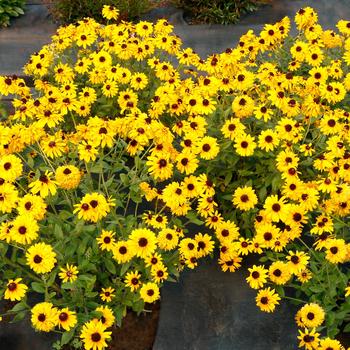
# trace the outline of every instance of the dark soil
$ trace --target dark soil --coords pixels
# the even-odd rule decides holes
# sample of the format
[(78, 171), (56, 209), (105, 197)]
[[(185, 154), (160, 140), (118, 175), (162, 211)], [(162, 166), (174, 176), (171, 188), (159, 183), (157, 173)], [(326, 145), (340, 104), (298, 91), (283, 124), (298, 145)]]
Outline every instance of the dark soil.
[(152, 350), (157, 330), (159, 317), (160, 303), (155, 303), (147, 308), (153, 312), (144, 313), (138, 316), (133, 312), (129, 312), (123, 320), (121, 328), (113, 328), (112, 339), (109, 344), (108, 350)]

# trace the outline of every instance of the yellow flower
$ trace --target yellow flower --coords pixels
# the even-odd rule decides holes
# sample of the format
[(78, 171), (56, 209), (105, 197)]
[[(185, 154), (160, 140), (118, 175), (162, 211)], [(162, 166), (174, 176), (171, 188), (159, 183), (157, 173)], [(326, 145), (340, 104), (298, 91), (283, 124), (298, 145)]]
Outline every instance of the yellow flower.
[(293, 252), (294, 251), (289, 251), (289, 255), (287, 256), (288, 264), (289, 269), (291, 273), (296, 274), (297, 274), (305, 269), (307, 265), (310, 258), (307, 254), (301, 251), (297, 251)]
[(322, 307), (315, 303), (310, 303), (305, 305), (299, 310), (300, 314), (301, 321), (306, 328), (316, 328), (320, 326), (324, 321), (325, 317), (325, 312)]
[(113, 231), (109, 231), (103, 230), (102, 231), (99, 237), (97, 237), (97, 241), (101, 249), (101, 250), (105, 250), (110, 251), (113, 249), (115, 243), (115, 239), (114, 237), (115, 233)]
[(134, 229), (131, 233), (129, 237), (130, 244), (135, 253), (133, 253), (137, 256), (144, 258), (152, 254), (155, 250), (157, 246), (157, 239), (153, 231), (150, 230), (145, 228), (143, 228), (138, 229)]
[(102, 350), (107, 347), (107, 342), (111, 337), (112, 331), (106, 331), (106, 328), (101, 321), (92, 320), (84, 324), (81, 331), (80, 337), (83, 341), (85, 350)]
[(27, 263), (33, 271), (39, 274), (50, 272), (53, 268), (56, 262), (56, 254), (51, 246), (44, 243), (38, 243), (31, 246), (27, 251), (26, 255)]
[(110, 302), (115, 295), (114, 293), (115, 289), (111, 287), (107, 287), (109, 288), (102, 288), (102, 292), (100, 294), (101, 299), (106, 302)]
[(150, 282), (143, 284), (140, 290), (140, 295), (143, 300), (148, 303), (152, 303), (159, 299), (160, 297), (159, 288), (157, 284)]
[(61, 166), (57, 168), (55, 178), (58, 185), (60, 187), (67, 190), (74, 189), (79, 185), (81, 178), (81, 174), (80, 170), (76, 167), (72, 165), (69, 165), (65, 166)]
[(23, 167), (22, 161), (17, 157), (15, 155), (9, 154), (11, 155), (7, 155), (0, 157), (0, 178), (4, 179), (4, 180), (9, 182), (13, 182), (19, 177), (22, 175)]
[(4, 299), (8, 299), (12, 301), (18, 301), (22, 299), (25, 295), (27, 291), (28, 287), (24, 284), (19, 282), (22, 281), (22, 278), (18, 278), (14, 280), (12, 279), (7, 283), (7, 287), (4, 294)]
[(256, 303), (260, 310), (266, 312), (273, 312), (275, 309), (276, 305), (278, 305), (281, 298), (279, 296), (275, 291), (275, 290), (268, 287), (269, 288), (262, 289), (259, 291), (256, 297)]
[(291, 278), (291, 274), (286, 263), (284, 263), (281, 261), (274, 261), (269, 268), (269, 279), (274, 283), (278, 285), (283, 285), (287, 283), (290, 279)]
[(319, 334), (318, 332), (317, 334), (315, 329), (307, 330), (309, 329), (304, 329), (304, 331), (300, 330), (298, 331), (299, 333), (298, 339), (300, 340), (299, 347), (305, 347), (306, 350), (313, 350), (318, 349), (319, 341)]
[(57, 313), (58, 320), (57, 321), (59, 328), (63, 328), (66, 331), (68, 331), (74, 327), (77, 323), (77, 321), (76, 312), (69, 310), (69, 308), (64, 308), (60, 310)]
[(263, 286), (267, 281), (267, 276), (268, 270), (265, 269), (264, 266), (258, 266), (254, 265), (252, 268), (248, 268), (248, 270), (250, 274), (246, 279), (251, 288), (256, 289), (262, 288)]
[(42, 220), (45, 216), (46, 212), (46, 208), (47, 206), (44, 200), (44, 199), (39, 196), (28, 193), (23, 197), (19, 199), (18, 203), (18, 207), (16, 208), (20, 216), (31, 216), (36, 220)]
[(31, 311), (31, 321), (34, 328), (40, 331), (49, 332), (53, 330), (58, 323), (57, 313), (57, 309), (54, 307), (52, 303), (46, 302), (36, 304)]
[(39, 226), (36, 221), (33, 218), (24, 216), (17, 216), (15, 220), (11, 223), (12, 227), (11, 229), (11, 233), (13, 240), (21, 244), (25, 245), (29, 244), (38, 237)]
[(53, 174), (52, 172), (46, 171), (45, 174), (41, 175), (38, 179), (29, 184), (28, 186), (31, 190), (32, 193), (35, 194), (39, 193), (40, 196), (44, 198), (48, 196), (49, 194), (54, 195), (56, 192), (56, 182), (52, 180)]
[(60, 268), (59, 276), (62, 280), (64, 282), (74, 282), (77, 278), (77, 276), (79, 272), (76, 266), (72, 265), (69, 265), (67, 262), (66, 267), (67, 268)]
[(105, 197), (101, 194), (96, 192), (90, 193), (85, 195), (82, 199), (80, 203), (75, 205), (74, 213), (78, 213), (78, 219), (82, 218), (87, 221), (90, 221), (96, 223), (107, 215), (110, 211), (112, 206), (114, 206), (113, 200), (109, 200), (107, 201)]
[(235, 140), (234, 147), (238, 155), (245, 157), (252, 156), (257, 145), (254, 139), (255, 138), (248, 134), (242, 134), (238, 136), (237, 136)]
[(4, 182), (0, 186), (0, 199), (1, 197), (0, 204), (0, 212), (5, 213), (9, 213), (17, 206), (18, 196), (18, 192), (16, 188), (13, 184)]
[(132, 272), (128, 272), (125, 277), (125, 285), (131, 289), (131, 291), (134, 291), (138, 289), (141, 285), (141, 274), (137, 271), (130, 271)]
[(247, 211), (253, 208), (258, 203), (258, 199), (253, 188), (249, 186), (245, 186), (243, 187), (238, 187), (235, 191), (233, 195), (233, 204), (239, 209), (245, 211)]
[(119, 11), (116, 7), (108, 5), (104, 5), (102, 9), (102, 13), (103, 17), (107, 19), (108, 20), (114, 19), (115, 20), (117, 19), (119, 15)]
[(96, 311), (100, 313), (101, 314), (100, 318), (100, 322), (107, 328), (112, 327), (114, 323), (115, 319), (113, 312), (108, 306), (101, 306), (96, 308)]

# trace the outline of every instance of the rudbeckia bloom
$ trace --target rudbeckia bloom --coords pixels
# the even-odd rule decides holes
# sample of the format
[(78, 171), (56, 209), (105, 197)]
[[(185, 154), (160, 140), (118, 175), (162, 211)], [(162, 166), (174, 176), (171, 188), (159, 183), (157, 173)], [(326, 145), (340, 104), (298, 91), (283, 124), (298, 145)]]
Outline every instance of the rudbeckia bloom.
[(57, 312), (57, 316), (58, 320), (57, 319), (58, 326), (66, 331), (68, 331), (72, 328), (77, 324), (77, 321), (76, 312), (69, 310), (69, 308), (63, 308)]
[(150, 282), (143, 284), (140, 290), (140, 296), (144, 301), (148, 303), (152, 303), (159, 299), (160, 298), (160, 294), (158, 285), (154, 283)]
[(22, 299), (25, 295), (27, 291), (28, 287), (25, 284), (21, 283), (22, 279), (23, 278), (18, 278), (14, 280), (13, 279), (9, 280), (7, 284), (7, 287), (4, 294), (4, 299), (10, 300), (13, 301), (18, 301)]
[(275, 290), (268, 287), (269, 288), (262, 289), (259, 291), (256, 297), (256, 303), (260, 310), (268, 313), (273, 312), (281, 299), (277, 293), (276, 294)]
[(253, 208), (258, 203), (258, 199), (253, 188), (248, 186), (243, 186), (245, 187), (238, 187), (235, 191), (233, 195), (233, 204), (239, 209), (245, 211), (247, 211)]
[(56, 254), (51, 246), (44, 243), (38, 243), (31, 246), (27, 251), (26, 255), (27, 263), (33, 271), (39, 274), (50, 272), (53, 268), (56, 262)]
[(53, 330), (58, 323), (57, 316), (57, 310), (52, 303), (46, 302), (36, 304), (31, 311), (31, 321), (34, 328), (40, 331), (49, 332)]
[(106, 328), (101, 321), (92, 320), (84, 324), (80, 336), (84, 345), (85, 350), (102, 350), (107, 347), (107, 342), (111, 337), (112, 331), (106, 331)]

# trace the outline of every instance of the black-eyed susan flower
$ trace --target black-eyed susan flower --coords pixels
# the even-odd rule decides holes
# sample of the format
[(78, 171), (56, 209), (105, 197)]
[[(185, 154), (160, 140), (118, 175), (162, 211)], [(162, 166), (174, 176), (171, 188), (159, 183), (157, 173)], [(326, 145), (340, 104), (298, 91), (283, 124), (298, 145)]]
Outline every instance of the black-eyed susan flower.
[(309, 269), (305, 269), (296, 274), (298, 281), (302, 283), (305, 283), (311, 280), (312, 278), (312, 273)]
[(166, 280), (168, 280), (167, 279), (169, 275), (168, 271), (165, 265), (161, 263), (158, 264), (152, 267), (151, 272), (152, 277), (153, 279), (156, 283), (160, 283)]
[(270, 265), (269, 270), (269, 279), (274, 283), (278, 285), (283, 285), (287, 283), (290, 279), (291, 278), (291, 274), (288, 268), (287, 264), (281, 261), (275, 261)]
[(41, 175), (38, 179), (31, 182), (28, 186), (33, 194), (38, 194), (43, 198), (47, 197), (49, 194), (54, 195), (57, 191), (57, 185), (56, 181), (52, 180), (53, 176), (53, 172), (46, 171), (45, 173)]
[(31, 311), (31, 323), (35, 329), (40, 331), (49, 332), (53, 330), (58, 323), (57, 316), (58, 310), (54, 307), (52, 303), (46, 302), (36, 304)]
[(29, 244), (38, 237), (39, 226), (36, 220), (32, 218), (24, 216), (18, 216), (12, 221), (11, 226), (12, 224), (11, 232), (13, 240), (21, 244), (25, 245)]
[(100, 294), (102, 301), (107, 302), (111, 302), (114, 296), (115, 296), (114, 291), (115, 293), (115, 289), (111, 287), (106, 287), (108, 288), (102, 288), (102, 290)]
[(18, 301), (22, 299), (25, 295), (27, 291), (28, 287), (23, 283), (19, 283), (22, 281), (22, 278), (18, 278), (14, 280), (13, 279), (9, 280), (7, 284), (7, 288), (5, 289), (4, 298), (5, 299), (13, 301)]
[(163, 262), (163, 257), (158, 253), (154, 253), (148, 256), (144, 259), (147, 267), (151, 267), (152, 268)]
[(118, 8), (115, 7), (110, 5), (104, 5), (102, 9), (102, 13), (103, 17), (107, 19), (108, 20), (115, 20), (117, 19), (119, 15), (119, 11)]
[(79, 169), (75, 166), (73, 165), (68, 165), (64, 166), (61, 166), (56, 169), (55, 179), (59, 187), (60, 187), (67, 190), (75, 189), (79, 185), (81, 178), (81, 173)]
[(260, 310), (269, 313), (274, 311), (276, 306), (277, 305), (278, 305), (281, 298), (279, 296), (275, 291), (275, 290), (269, 287), (264, 289), (259, 290), (259, 291), (256, 297), (256, 303)]
[(21, 159), (14, 155), (10, 154), (8, 155), (2, 156), (0, 159), (0, 178), (2, 178), (6, 181), (10, 182), (14, 182), (22, 173), (23, 169), (23, 165)]
[(248, 268), (249, 274), (249, 275), (246, 279), (250, 287), (254, 289), (258, 289), (262, 288), (267, 281), (267, 276), (268, 270), (263, 266), (262, 265), (258, 266), (254, 265), (252, 268)]
[(330, 262), (334, 264), (341, 263), (345, 261), (347, 257), (347, 255), (346, 242), (342, 239), (330, 239), (326, 244), (326, 259)]
[(239, 118), (231, 118), (226, 121), (225, 122), (221, 129), (222, 134), (223, 132), (224, 137), (233, 140), (240, 135), (245, 133), (245, 128), (246, 128)]
[(157, 284), (152, 282), (147, 282), (149, 283), (144, 283), (140, 289), (140, 295), (141, 299), (148, 303), (152, 303), (156, 301), (160, 298), (159, 288)]
[(17, 206), (18, 196), (18, 192), (16, 188), (13, 184), (4, 182), (0, 187), (0, 212), (5, 213), (9, 213)]
[(237, 254), (230, 254), (228, 255), (221, 255), (218, 261), (219, 264), (223, 272), (229, 271), (230, 272), (235, 272), (241, 265), (242, 258)]
[(211, 254), (214, 248), (214, 242), (211, 237), (211, 236), (207, 234), (197, 233), (194, 238), (197, 243), (197, 247), (198, 257), (202, 257)]
[(344, 349), (344, 348), (338, 340), (327, 337), (328, 338), (322, 339), (320, 339), (318, 350), (340, 350)]
[(81, 331), (80, 337), (83, 341), (85, 350), (101, 350), (107, 347), (107, 342), (111, 337), (112, 331), (106, 331), (106, 328), (101, 321), (93, 320), (84, 324)]
[(58, 274), (60, 278), (63, 282), (74, 282), (77, 278), (79, 271), (77, 267), (73, 265), (71, 265), (67, 263), (65, 268), (61, 267), (60, 270), (59, 274)]
[(239, 229), (237, 225), (229, 220), (225, 221), (222, 221), (215, 229), (216, 236), (219, 240), (220, 242), (231, 241), (236, 240), (239, 236)]
[(108, 306), (100, 306), (96, 308), (96, 311), (101, 314), (100, 315), (99, 321), (107, 328), (112, 327), (114, 323), (115, 319), (113, 312)]
[(239, 209), (245, 211), (247, 211), (253, 208), (254, 208), (258, 201), (258, 199), (253, 188), (249, 186), (246, 186), (242, 187), (238, 187), (235, 191), (233, 195), (233, 204)]
[(112, 231), (102, 230), (102, 231), (99, 237), (97, 237), (97, 241), (101, 250), (103, 250), (112, 251), (115, 243), (116, 242), (114, 237), (115, 235), (116, 234)]
[(177, 157), (176, 161), (177, 161), (176, 167), (181, 173), (185, 173), (187, 175), (193, 174), (196, 169), (197, 169), (199, 161), (196, 156), (195, 154), (194, 154), (190, 151), (185, 150), (184, 152), (180, 153)]
[(27, 265), (36, 273), (41, 274), (49, 272), (53, 269), (56, 262), (56, 254), (53, 249), (52, 246), (44, 243), (38, 243), (29, 247), (26, 254)]
[(30, 216), (31, 216), (36, 220), (41, 220), (44, 218), (46, 211), (47, 206), (44, 200), (44, 199), (39, 196), (28, 193), (23, 197), (18, 200), (18, 205), (16, 209), (21, 217)]
[(113, 206), (115, 205), (113, 200), (108, 200), (100, 193), (95, 192), (93, 193), (89, 193), (84, 196), (79, 204), (75, 204), (75, 208), (74, 213), (78, 213), (78, 218), (81, 218), (87, 221), (97, 222), (108, 214)]
[(173, 165), (170, 161), (168, 156), (164, 155), (156, 155), (152, 156), (149, 156), (147, 161), (146, 163), (149, 168), (149, 171), (152, 176), (156, 179), (163, 180), (165, 180), (171, 177), (173, 173)]
[(158, 241), (158, 245), (160, 249), (166, 250), (171, 250), (175, 248), (177, 246), (179, 238), (179, 235), (175, 229), (167, 228), (163, 228), (159, 233), (157, 237)]
[(265, 130), (263, 131), (262, 131), (258, 138), (258, 147), (262, 149), (267, 151), (271, 151), (278, 146), (279, 142), (280, 142), (279, 139), (278, 135), (272, 130)]
[(130, 241), (117, 241), (113, 247), (113, 251), (112, 249), (114, 259), (120, 264), (125, 263), (131, 260), (135, 255), (135, 253), (132, 248), (131, 245)]
[(58, 327), (63, 329), (66, 331), (68, 331), (74, 327), (77, 323), (77, 319), (76, 312), (72, 311), (68, 308), (64, 308), (57, 311), (57, 321)]
[(324, 321), (325, 317), (325, 312), (321, 306), (316, 303), (309, 303), (305, 305), (300, 309), (300, 317), (302, 322), (306, 328), (316, 328), (320, 326)]
[(276, 195), (272, 195), (268, 197), (267, 197), (264, 204), (264, 208), (266, 212), (266, 214), (272, 221), (277, 222), (283, 218), (286, 209), (286, 200), (284, 197), (278, 198), (278, 196)]
[(298, 347), (304, 347), (308, 350), (318, 349), (319, 342), (319, 338), (320, 334), (316, 332), (315, 328), (310, 330), (306, 328), (303, 330), (298, 330), (299, 334), (298, 338), (300, 342)]
[(156, 236), (153, 231), (150, 230), (145, 228), (144, 229), (140, 228), (142, 229), (134, 229), (131, 233), (129, 237), (129, 241), (131, 246), (135, 253), (135, 255), (144, 258), (153, 253), (155, 250), (157, 246), (157, 240)]
[(306, 253), (301, 251), (297, 251), (293, 252), (294, 251), (289, 251), (289, 255), (287, 257), (288, 263), (288, 267), (290, 271), (292, 274), (296, 274), (304, 270), (307, 266), (310, 259), (309, 255)]
[(235, 138), (234, 148), (238, 155), (245, 157), (252, 156), (257, 145), (254, 138), (249, 134), (241, 134)]
[(137, 290), (142, 285), (141, 278), (141, 274), (137, 271), (131, 271), (126, 274), (124, 282), (127, 287), (128, 287), (133, 291)]

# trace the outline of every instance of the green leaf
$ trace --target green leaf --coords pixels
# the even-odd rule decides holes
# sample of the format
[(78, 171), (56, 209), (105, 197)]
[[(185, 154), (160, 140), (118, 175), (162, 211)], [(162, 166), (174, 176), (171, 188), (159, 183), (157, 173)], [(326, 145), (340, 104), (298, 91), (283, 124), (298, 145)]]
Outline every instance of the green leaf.
[(62, 346), (68, 344), (73, 337), (75, 333), (75, 329), (73, 329), (68, 332), (63, 333), (61, 339), (61, 344)]
[(23, 301), (18, 303), (10, 310), (13, 312), (17, 312), (22, 311), (28, 309), (28, 307), (25, 302), (24, 303)]
[(129, 262), (124, 264), (123, 264), (121, 268), (120, 275), (121, 278), (128, 270), (130, 268), (131, 262)]
[(187, 220), (188, 218), (190, 222), (195, 224), (198, 225), (202, 225), (204, 222), (199, 219), (198, 218), (196, 213), (192, 211), (190, 212), (186, 215)]
[(17, 313), (15, 317), (12, 319), (10, 323), (13, 323), (18, 322), (24, 319), (26, 315), (26, 311), (22, 311), (18, 313)]
[(105, 260), (105, 266), (110, 273), (114, 275), (115, 273), (116, 275), (116, 268), (114, 263), (110, 260)]
[(57, 239), (60, 240), (64, 238), (64, 235), (62, 229), (60, 225), (56, 224), (54, 230), (54, 234)]
[(42, 283), (36, 282), (32, 282), (31, 285), (31, 287), (35, 292), (40, 293), (45, 293), (45, 287)]

